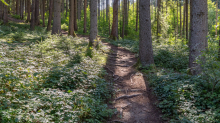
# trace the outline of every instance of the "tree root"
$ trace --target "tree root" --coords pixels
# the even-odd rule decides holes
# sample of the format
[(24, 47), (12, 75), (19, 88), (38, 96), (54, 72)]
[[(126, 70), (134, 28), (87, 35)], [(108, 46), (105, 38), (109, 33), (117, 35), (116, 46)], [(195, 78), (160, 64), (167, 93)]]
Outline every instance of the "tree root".
[(143, 94), (136, 94), (134, 95), (127, 95), (121, 96), (115, 99), (116, 100), (122, 99), (125, 98), (125, 99), (128, 98), (132, 98)]

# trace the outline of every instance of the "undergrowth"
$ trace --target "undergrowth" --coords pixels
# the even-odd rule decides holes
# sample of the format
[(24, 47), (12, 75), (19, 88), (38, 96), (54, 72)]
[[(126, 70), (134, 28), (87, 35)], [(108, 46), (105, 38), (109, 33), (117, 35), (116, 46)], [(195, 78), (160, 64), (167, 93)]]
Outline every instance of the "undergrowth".
[(113, 110), (108, 109), (105, 103), (106, 99), (111, 97), (111, 95), (109, 87), (112, 86), (104, 80), (103, 76), (106, 73), (102, 67), (105, 62), (106, 54), (100, 51), (108, 51), (102, 44), (101, 50), (93, 50), (92, 54), (92, 58), (85, 56), (89, 42), (82, 38), (77, 38), (62, 36), (60, 37), (55, 35), (51, 37), (50, 32), (46, 33), (45, 28), (36, 27), (36, 31), (29, 31), (29, 25), (23, 24), (18, 24), (10, 23), (10, 26), (0, 26), (0, 59), (0, 122), (4, 123), (25, 122), (89, 122), (93, 123), (102, 122), (113, 113)]

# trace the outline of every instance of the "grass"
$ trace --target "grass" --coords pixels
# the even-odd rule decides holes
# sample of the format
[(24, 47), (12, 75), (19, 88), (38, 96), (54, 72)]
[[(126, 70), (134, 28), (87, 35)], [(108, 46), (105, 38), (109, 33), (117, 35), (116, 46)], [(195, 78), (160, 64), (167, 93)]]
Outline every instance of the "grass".
[(76, 38), (64, 36), (59, 37), (55, 35), (51, 36), (50, 32), (46, 32), (45, 28), (37, 27), (35, 31), (29, 31), (29, 25), (23, 24), (10, 23), (9, 26), (0, 25), (0, 72), (0, 122), (4, 123), (9, 122), (11, 123), (16, 122), (104, 122), (107, 117), (111, 116), (113, 110), (108, 109), (105, 103), (106, 99), (111, 97), (111, 92), (109, 88), (111, 85), (103, 78), (106, 73), (102, 67), (106, 61), (106, 55), (102, 51), (108, 52), (107, 48), (100, 44), (100, 50), (92, 50), (92, 58), (86, 56), (86, 52), (88, 47), (88, 41), (82, 38)]

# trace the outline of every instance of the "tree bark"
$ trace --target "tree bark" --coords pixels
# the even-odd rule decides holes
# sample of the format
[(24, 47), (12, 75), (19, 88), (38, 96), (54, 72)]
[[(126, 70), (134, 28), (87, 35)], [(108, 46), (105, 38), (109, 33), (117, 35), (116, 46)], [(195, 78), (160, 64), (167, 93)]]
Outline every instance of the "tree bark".
[(217, 29), (218, 17), (218, 0), (216, 0), (216, 27), (215, 34), (217, 38), (217, 31), (218, 33)]
[(179, 17), (178, 12), (178, 7), (179, 9), (178, 5), (179, 7), (178, 1), (179, 3), (179, 0), (175, 1), (177, 2), (177, 25), (176, 29), (177, 31), (176, 32), (178, 36), (179, 32), (179, 29), (178, 28), (179, 24), (178, 15)]
[(2, 1), (0, 1), (0, 20), (4, 19), (3, 18), (3, 9), (4, 9)]
[(138, 23), (139, 11), (139, 0), (135, 1), (137, 2), (136, 5), (137, 3), (136, 14), (136, 31), (138, 31)]
[(126, 19), (125, 15), (126, 17), (125, 12), (125, 4), (126, 6), (125, 1), (127, 0), (123, 0), (123, 5), (122, 3), (123, 8), (122, 9), (123, 17), (122, 30), (122, 35), (121, 36), (124, 40), (125, 30), (125, 17)]
[(82, 4), (81, 0), (78, 0), (78, 6), (77, 10), (78, 8), (77, 12), (78, 12), (77, 14), (78, 18), (77, 16), (78, 20), (81, 20), (81, 4)]
[(94, 42), (96, 38), (98, 32), (97, 25), (97, 0), (94, 0), (90, 1), (90, 7), (91, 5), (90, 12), (91, 10), (90, 15), (90, 34), (89, 39), (90, 45), (94, 45)]
[(69, 2), (70, 6), (70, 12), (69, 17), (70, 15), (69, 20), (69, 35), (74, 36), (72, 37), (76, 37), (76, 35), (74, 29), (74, 13), (75, 15), (74, 10), (74, 0), (70, 0)]
[(54, 17), (52, 30), (52, 34), (60, 34), (61, 32), (61, 0), (54, 0), (54, 9), (55, 7), (54, 12)]
[(84, 0), (84, 28), (83, 33), (86, 33), (87, 31), (87, 27), (86, 29), (87, 25), (87, 0)]
[(42, 17), (43, 23), (43, 27), (45, 27), (45, 2), (47, 1), (43, 0), (42, 1)]
[(118, 0), (114, 0), (113, 5), (113, 21), (112, 28), (111, 37), (113, 40), (117, 40), (118, 38)]
[(180, 0), (180, 38), (182, 38), (182, 0)]
[(152, 44), (151, 29), (151, 25), (150, 8), (150, 0), (140, 0), (139, 5), (140, 3), (140, 13), (139, 11), (140, 19), (140, 31), (139, 35), (140, 39), (139, 48), (140, 49), (139, 52), (140, 61), (143, 66), (154, 64), (153, 51)]
[(201, 57), (199, 58), (199, 57), (206, 48), (205, 43), (206, 45), (207, 27), (206, 25), (208, 24), (206, 20), (207, 13), (207, 9), (203, 9), (206, 8), (207, 8), (207, 0), (199, 0), (201, 1), (195, 0), (191, 0), (190, 5), (191, 11), (190, 15), (191, 15), (190, 40), (190, 49), (189, 62), (189, 66), (191, 74), (194, 75), (200, 74), (202, 71), (201, 67), (199, 64), (195, 63), (197, 58), (198, 58), (203, 61), (203, 63), (205, 59)]
[(77, 21), (77, 0), (74, 0), (74, 6), (75, 4), (74, 9), (74, 30), (77, 31), (78, 30)]
[(186, 26), (185, 28), (186, 18), (186, 3), (184, 1), (184, 9), (183, 14), (184, 12), (183, 19), (183, 33), (182, 31), (184, 38), (186, 38), (185, 35), (185, 30)]
[(122, 24), (126, 27), (125, 28), (124, 34), (127, 35), (128, 35), (128, 0), (124, 0), (124, 10), (125, 20), (125, 24)]
[(188, 31), (189, 31), (188, 26), (188, 8), (189, 4), (188, 6), (188, 0), (186, 0), (186, 39), (189, 40)]
[(39, 0), (35, 0), (35, 25), (39, 25), (40, 24), (39, 19)]
[(24, 15), (23, 17), (24, 9), (24, 0), (20, 0), (20, 18), (23, 19)]
[[(8, 6), (6, 5), (4, 5), (4, 12), (3, 21), (4, 25), (8, 24)], [(6, 4), (8, 1), (9, 0), (5, 0)]]
[(48, 0), (50, 1), (49, 6), (49, 15), (48, 20), (47, 31), (50, 31), (51, 29), (51, 23), (53, 11), (53, 0)]
[(19, 0), (16, 0), (16, 14), (19, 15), (20, 15), (19, 9), (20, 10), (19, 8), (20, 4), (19, 5)]
[(61, 7), (61, 13), (65, 12), (64, 11), (64, 8), (65, 2), (66, 1), (62, 0)]
[(161, 0), (157, 0), (157, 40), (159, 38), (160, 30), (160, 16), (161, 4)]
[(30, 22), (30, 5), (31, 7), (30, 3), (31, 4), (30, 0), (27, 0), (27, 22)]
[(32, 30), (32, 32), (35, 28), (35, 0), (32, 0), (32, 8), (31, 19), (30, 30)]

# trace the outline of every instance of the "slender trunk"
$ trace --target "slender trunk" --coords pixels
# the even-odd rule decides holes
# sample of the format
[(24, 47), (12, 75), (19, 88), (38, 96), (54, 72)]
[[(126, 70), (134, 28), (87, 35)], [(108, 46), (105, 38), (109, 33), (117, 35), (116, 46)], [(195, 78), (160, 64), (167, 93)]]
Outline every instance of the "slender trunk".
[(184, 1), (184, 9), (183, 14), (184, 12), (183, 19), (183, 33), (182, 31), (184, 38), (186, 38), (185, 35), (185, 29), (186, 17), (186, 3)]
[(139, 11), (139, 0), (135, 1), (137, 2), (136, 5), (137, 3), (136, 16), (136, 31), (138, 31), (138, 23)]
[(182, 3), (181, 5), (182, 1), (181, 3), (182, 0), (180, 0), (180, 38), (182, 38)]
[(178, 13), (178, 9), (179, 3), (178, 5), (179, 0), (175, 1), (177, 2), (177, 30), (176, 28), (177, 32), (176, 30), (178, 36), (179, 33), (178, 26), (179, 26)]
[(139, 52), (140, 61), (143, 66), (148, 66), (152, 64), (154, 64), (153, 51), (152, 43), (151, 30), (151, 25), (150, 8), (150, 0), (140, 0), (140, 18), (140, 31), (139, 36), (140, 40), (139, 47), (140, 51)]
[(126, 19), (125, 10), (125, 4), (126, 6), (125, 1), (127, 0), (123, 0), (123, 5), (122, 3), (123, 9), (122, 8), (123, 13), (123, 17), (122, 30), (122, 36), (120, 37), (124, 38), (125, 32), (125, 17)]
[(50, 31), (51, 29), (51, 23), (53, 11), (53, 0), (48, 0), (50, 1), (49, 6), (49, 16), (48, 20), (47, 31)]
[(45, 27), (45, 0), (43, 0), (42, 3), (42, 17), (43, 23), (43, 27)]
[(94, 45), (95, 40), (97, 36), (98, 31), (97, 24), (97, 0), (92, 0), (91, 2), (90, 0), (90, 5), (91, 7), (90, 12), (91, 10), (90, 15), (90, 20), (91, 18), (90, 23), (90, 31), (89, 40), (90, 46)]
[(157, 39), (159, 39), (160, 29), (160, 16), (161, 4), (161, 0), (157, 0)]
[(40, 24), (39, 19), (39, 0), (36, 0), (35, 3), (35, 25), (39, 25)]
[(69, 20), (69, 35), (74, 36), (72, 37), (76, 37), (76, 35), (74, 29), (74, 13), (75, 15), (74, 10), (74, 0), (70, 0), (69, 2), (70, 6), (70, 12), (69, 17), (70, 15)]
[(15, 14), (15, 8), (16, 10), (15, 6), (16, 8), (15, 1), (15, 0), (12, 0), (12, 14)]
[(84, 0), (84, 28), (83, 33), (86, 33), (87, 31), (87, 27), (86, 29), (87, 25), (87, 0)]
[[(8, 24), (8, 6), (6, 5), (4, 5), (4, 12), (3, 21), (4, 25)], [(8, 2), (8, 0), (5, 0), (5, 2)]]
[(74, 0), (74, 6), (75, 4), (74, 9), (74, 30), (77, 31), (78, 30), (77, 21), (77, 0)]
[(124, 12), (125, 18), (125, 22), (124, 23), (126, 24), (123, 24), (125, 27), (124, 31), (125, 29), (124, 33), (127, 37), (128, 33), (128, 0), (124, 0)]
[(186, 39), (189, 40), (188, 33), (189, 29), (188, 31), (188, 9), (189, 3), (188, 5), (188, 0), (186, 0)]
[(98, 0), (98, 19), (100, 23), (100, 0)]
[(68, 12), (67, 14), (68, 11), (68, 0), (66, 0), (66, 19), (67, 17)]
[(19, 15), (20, 15), (19, 10), (19, 4), (20, 6), (19, 1), (20, 0), (16, 0), (16, 14)]
[(3, 9), (4, 9), (2, 1), (0, 1), (0, 20), (4, 19), (3, 18)]
[(217, 38), (217, 29), (218, 17), (218, 0), (216, 2), (216, 29), (215, 34)]
[(20, 18), (23, 19), (23, 14), (24, 10), (23, 12), (24, 5), (23, 7), (24, 3), (23, 5), (24, 0), (20, 0)]
[(31, 5), (30, 1), (31, 0), (27, 0), (27, 22), (30, 22), (30, 3)]
[(111, 37), (113, 40), (117, 40), (118, 38), (118, 0), (114, 0), (113, 5), (113, 21), (112, 28)]
[(32, 32), (35, 28), (35, 0), (32, 0), (32, 8), (31, 19), (30, 30), (32, 30)]
[(81, 0), (78, 0), (78, 4), (77, 13), (78, 11), (77, 16), (79, 17), (77, 17), (79, 21), (81, 18)]

